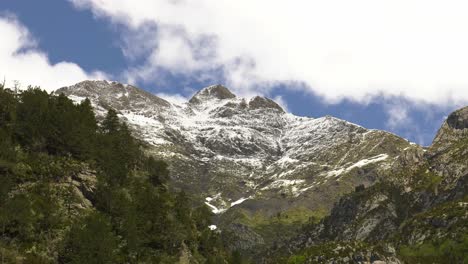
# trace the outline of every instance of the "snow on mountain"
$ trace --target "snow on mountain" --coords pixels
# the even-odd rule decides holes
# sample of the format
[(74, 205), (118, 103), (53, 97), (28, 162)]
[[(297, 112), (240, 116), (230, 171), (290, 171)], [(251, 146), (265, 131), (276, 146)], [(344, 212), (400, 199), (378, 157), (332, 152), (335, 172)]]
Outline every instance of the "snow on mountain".
[[(86, 81), (60, 90), (56, 93), (63, 93), (76, 102), (89, 98), (95, 108), (97, 116), (102, 118), (108, 108), (113, 108), (119, 112), (119, 116), (129, 124), (137, 136), (152, 146), (151, 153), (169, 162), (173, 179), (180, 187), (206, 198), (205, 203), (216, 213), (221, 213), (233, 206), (244, 206), (254, 211), (257, 205), (277, 201), (271, 208), (271, 212), (280, 211), (292, 206), (306, 206), (313, 209), (330, 206), (343, 191), (352, 189), (359, 184), (371, 184), (379, 178), (379, 167), (390, 166), (404, 149), (415, 147), (405, 140), (384, 131), (372, 130), (329, 116), (319, 118), (301, 117), (287, 113), (273, 100), (258, 96), (251, 99), (240, 98), (219, 84), (202, 89), (184, 104), (172, 103), (133, 86), (104, 81)], [(331, 192), (323, 197), (326, 191)]]

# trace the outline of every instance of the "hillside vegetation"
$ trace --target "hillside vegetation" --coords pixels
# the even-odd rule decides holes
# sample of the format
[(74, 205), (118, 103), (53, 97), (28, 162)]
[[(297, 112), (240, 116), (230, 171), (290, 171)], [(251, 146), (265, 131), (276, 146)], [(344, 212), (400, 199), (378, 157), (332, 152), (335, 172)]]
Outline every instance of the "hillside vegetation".
[[(423, 148), (383, 131), (371, 131), (334, 118), (308, 119), (286, 116), (283, 111), (273, 110), (266, 99), (257, 99), (247, 108), (223, 87), (213, 86), (200, 91), (187, 106), (188, 114), (163, 100), (132, 87), (106, 82), (85, 82), (72, 91), (82, 94), (61, 94), (49, 94), (35, 87), (17, 93), (0, 85), (0, 263), (192, 263), (196, 264), (303, 263), (468, 263), (468, 107), (456, 111), (447, 118), (430, 147)], [(219, 157), (251, 140), (243, 137), (245, 131), (262, 138), (266, 132), (249, 123), (252, 116), (262, 121), (268, 115), (281, 116), (284, 124), (279, 124), (290, 136), (277, 135), (276, 119), (272, 117), (272, 133), (278, 141), (292, 145), (284, 151), (261, 152), (266, 163), (258, 167), (248, 165), (256, 151), (242, 151), (242, 165), (237, 156), (215, 161)], [(207, 138), (187, 136), (194, 131), (206, 136), (212, 123), (187, 122), (193, 126), (177, 128), (180, 120), (196, 119), (198, 114), (212, 111), (216, 126), (235, 117), (216, 117), (231, 110), (246, 118), (238, 119), (244, 131), (232, 136), (244, 140), (233, 142), (224, 139), (224, 134), (234, 129), (228, 126)], [(167, 149), (154, 150), (160, 138), (168, 146), (185, 150), (176, 155)], [(200, 151), (212, 151), (204, 145), (219, 153), (211, 158), (196, 158)], [(257, 185), (250, 181), (250, 175), (273, 168), (259, 178)], [(218, 104), (216, 112), (202, 107)], [(128, 104), (137, 113), (129, 115)], [(153, 157), (166, 158), (170, 165)], [(257, 101), (262, 102), (264, 109), (259, 109)], [(261, 145), (267, 150), (271, 144), (266, 143)], [(206, 145), (212, 138), (216, 144)], [(300, 151), (305, 143), (308, 151)], [(185, 136), (174, 131), (185, 131)], [(220, 98), (204, 96), (214, 94)], [(290, 138), (299, 133), (295, 141)]]
[[(132, 136), (126, 124), (120, 122), (115, 111), (109, 110), (104, 120), (98, 124), (88, 99), (77, 105), (63, 95), (51, 95), (37, 88), (33, 88), (17, 93), (0, 86), (0, 263), (222, 263), (232, 258), (221, 245), (218, 232), (209, 229), (211, 213), (205, 206), (194, 204), (185, 193), (171, 191), (167, 184), (168, 171), (165, 163), (144, 155), (144, 146)], [(234, 260), (240, 257), (234, 254)]]

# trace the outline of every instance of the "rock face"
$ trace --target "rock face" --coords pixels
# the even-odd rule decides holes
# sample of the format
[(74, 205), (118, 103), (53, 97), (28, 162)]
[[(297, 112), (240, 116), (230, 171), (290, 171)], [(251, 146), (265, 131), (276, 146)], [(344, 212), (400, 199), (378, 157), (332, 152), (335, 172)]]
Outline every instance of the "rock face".
[(454, 112), (450, 114), (439, 130), (432, 144), (432, 148), (437, 148), (449, 146), (452, 142), (456, 141), (460, 138), (468, 135), (468, 107), (465, 107)]
[(250, 100), (249, 103), (249, 108), (252, 109), (268, 109), (266, 108), (274, 109), (276, 110), (284, 113), (284, 111), (277, 103), (270, 99), (263, 97), (257, 96)]
[(221, 85), (214, 85), (201, 90), (192, 97), (189, 101), (189, 103), (193, 104), (197, 104), (201, 103), (206, 100), (215, 99), (221, 100), (226, 99), (231, 99), (237, 97), (232, 93), (225, 87)]
[(468, 106), (464, 108), (459, 110), (449, 115), (447, 119), (447, 123), (451, 128), (460, 130), (467, 129), (468, 127)]

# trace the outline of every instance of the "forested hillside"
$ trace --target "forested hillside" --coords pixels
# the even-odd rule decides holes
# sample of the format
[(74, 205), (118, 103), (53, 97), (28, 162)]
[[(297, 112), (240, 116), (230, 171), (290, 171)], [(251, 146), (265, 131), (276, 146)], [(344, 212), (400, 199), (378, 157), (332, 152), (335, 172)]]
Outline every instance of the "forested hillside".
[(126, 124), (120, 122), (115, 111), (109, 110), (104, 120), (98, 124), (88, 99), (77, 105), (63, 95), (51, 95), (37, 88), (33, 88), (17, 93), (0, 85), (0, 263), (174, 263), (179, 262), (222, 263), (226, 261), (239, 262), (239, 255), (233, 257), (222, 248), (218, 232), (209, 229), (211, 212), (204, 205), (196, 206), (184, 192), (173, 192), (167, 185), (167, 165), (144, 154), (144, 145), (133, 138)]

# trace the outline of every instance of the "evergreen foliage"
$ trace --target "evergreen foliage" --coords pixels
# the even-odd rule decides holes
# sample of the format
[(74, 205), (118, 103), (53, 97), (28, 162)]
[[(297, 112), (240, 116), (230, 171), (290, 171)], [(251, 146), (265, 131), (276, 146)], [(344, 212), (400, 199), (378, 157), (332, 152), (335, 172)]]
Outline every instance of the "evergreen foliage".
[[(142, 145), (132, 136), (129, 128), (119, 120), (117, 112), (111, 109), (100, 124), (96, 121), (90, 101), (86, 99), (79, 104), (75, 104), (65, 96), (49, 94), (32, 86), (28, 90), (16, 93), (0, 85), (0, 251), (2, 263), (176, 263), (184, 255), (189, 255), (199, 263), (227, 263), (231, 257), (223, 246), (218, 233), (209, 230), (211, 213), (204, 205), (193, 208), (190, 198), (183, 192), (178, 193), (170, 190), (167, 185), (169, 172), (166, 164), (144, 154)], [(82, 191), (83, 182), (78, 176), (85, 170), (94, 172), (96, 181), (93, 192)]]
[(455, 239), (441, 239), (415, 246), (402, 246), (399, 253), (407, 263), (428, 263), (432, 262), (443, 263), (468, 263), (468, 254), (467, 250), (468, 246), (468, 234), (463, 234)]

